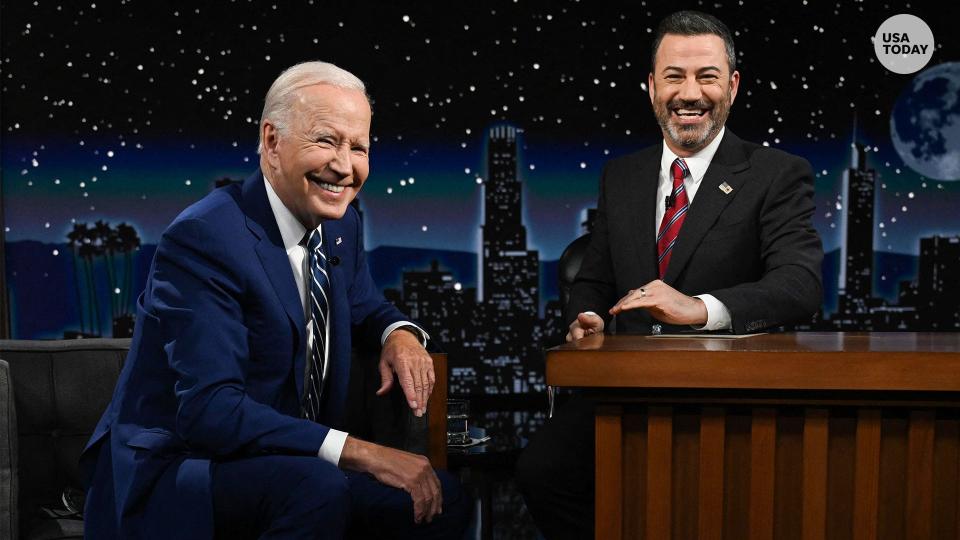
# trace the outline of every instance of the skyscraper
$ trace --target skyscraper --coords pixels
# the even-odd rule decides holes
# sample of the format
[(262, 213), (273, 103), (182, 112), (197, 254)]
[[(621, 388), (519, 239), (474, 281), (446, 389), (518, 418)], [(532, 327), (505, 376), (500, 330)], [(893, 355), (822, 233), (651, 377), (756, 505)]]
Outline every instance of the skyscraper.
[[(412, 318), (421, 322), (445, 352), (449, 352), (450, 395), (496, 396), (498, 406), (504, 406), (503, 397), (512, 396), (514, 405), (520, 400), (536, 400), (536, 392), (545, 389), (542, 348), (545, 324), (539, 319), (539, 253), (527, 248), (526, 230), (522, 220), (522, 184), (517, 174), (518, 130), (510, 126), (496, 126), (488, 131), (487, 176), (484, 185), (484, 214), (482, 224), (482, 251), (479, 255), (480, 290), (461, 287), (452, 272), (442, 269), (438, 261), (434, 261), (428, 270), (407, 270), (403, 272), (403, 295), (389, 295), (397, 305), (401, 305)], [(559, 320), (558, 303), (552, 302), (547, 312)], [(550, 327), (551, 336), (560, 333), (558, 328)]]
[(482, 249), (482, 281), (481, 292), (484, 302), (492, 311), (494, 317), (507, 317), (512, 320), (520, 319), (534, 323), (539, 313), (539, 260), (537, 251), (527, 250), (526, 239), (526, 230), (522, 222), (522, 185), (517, 176), (517, 129), (511, 126), (496, 126), (489, 129), (487, 157), (487, 178), (484, 184), (484, 221), (482, 225), (483, 244)]
[(843, 174), (843, 207), (841, 257), (839, 278), (838, 311), (821, 327), (838, 330), (889, 331), (923, 328), (938, 330), (955, 330), (960, 327), (960, 283), (953, 278), (960, 270), (960, 237), (947, 237), (937, 236), (921, 239), (917, 281), (901, 283), (897, 303), (891, 303), (873, 295), (874, 261), (874, 222), (877, 184), (879, 177), (876, 170), (867, 167), (865, 146), (856, 143), (855, 137), (851, 147), (851, 165)]
[(873, 279), (875, 186), (878, 176), (876, 170), (867, 167), (865, 147), (854, 141), (851, 145), (851, 166), (843, 173), (843, 205), (841, 267), (839, 278), (839, 313), (846, 317), (868, 314), (870, 307), (869, 302), (873, 295)]
[(923, 324), (931, 329), (953, 331), (960, 329), (960, 273), (960, 236), (934, 236), (920, 239), (920, 250), (917, 293)]
[(539, 353), (539, 344), (537, 336), (539, 308), (539, 257), (537, 251), (527, 249), (525, 228), (522, 222), (522, 185), (517, 174), (517, 129), (511, 126), (498, 126), (488, 129), (487, 178), (484, 184), (484, 220), (482, 226), (481, 283), (483, 327), (487, 333), (479, 355), (483, 364), (479, 381), (485, 393), (524, 393), (528, 391), (533, 363)]

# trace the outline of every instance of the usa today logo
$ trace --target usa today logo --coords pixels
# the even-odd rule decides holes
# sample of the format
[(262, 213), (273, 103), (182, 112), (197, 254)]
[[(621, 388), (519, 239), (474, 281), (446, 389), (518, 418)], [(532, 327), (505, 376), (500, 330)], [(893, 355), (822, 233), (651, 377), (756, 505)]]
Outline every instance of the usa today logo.
[(874, 37), (874, 47), (876, 55), (881, 64), (889, 70), (899, 74), (908, 74), (916, 72), (923, 68), (931, 59), (934, 48), (934, 37), (928, 25), (921, 18), (908, 14), (899, 14), (891, 17), (881, 24)]

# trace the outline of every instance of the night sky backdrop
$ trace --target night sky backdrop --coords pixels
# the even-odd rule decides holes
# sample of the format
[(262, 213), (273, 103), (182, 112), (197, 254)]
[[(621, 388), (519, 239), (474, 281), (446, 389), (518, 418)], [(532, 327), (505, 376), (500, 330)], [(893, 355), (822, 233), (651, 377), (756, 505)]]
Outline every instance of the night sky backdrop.
[[(495, 1), (481, 2), (297, 2), (21, 1), (0, 3), (2, 72), (0, 159), (8, 271), (15, 337), (53, 337), (72, 325), (70, 317), (54, 318), (42, 329), (18, 319), (18, 306), (48, 302), (49, 290), (70, 289), (73, 278), (54, 269), (73, 224), (102, 220), (134, 224), (144, 245), (155, 244), (164, 228), (182, 209), (208, 192), (219, 177), (244, 178), (257, 167), (256, 137), (263, 96), (275, 76), (295, 62), (318, 59), (336, 63), (363, 78), (374, 101), (372, 173), (361, 195), (369, 251), (382, 246), (473, 252), (479, 248), (486, 128), (504, 121), (522, 129), (519, 172), (524, 184), (524, 212), (531, 248), (540, 251), (540, 260), (556, 260), (566, 245), (581, 233), (582, 210), (595, 205), (597, 182), (603, 161), (660, 141), (646, 89), (652, 31), (661, 17), (679, 8), (703, 9), (723, 19), (735, 34), (742, 82), (727, 127), (742, 137), (807, 157), (817, 174), (815, 223), (829, 252), (839, 248), (838, 199), (854, 126), (859, 141), (869, 146), (868, 165), (878, 170), (876, 250), (916, 256), (920, 236), (960, 233), (960, 182), (926, 177), (906, 166), (890, 140), (891, 112), (916, 76), (889, 73), (875, 58), (871, 38), (885, 18), (910, 12), (929, 23), (937, 43), (928, 69), (960, 59), (960, 39), (954, 27), (960, 11), (953, 3), (815, 2), (811, 0), (632, 3)], [(35, 246), (42, 243), (27, 276), (11, 245)], [(44, 278), (66, 281), (45, 286)], [(960, 137), (947, 141), (956, 150)]]

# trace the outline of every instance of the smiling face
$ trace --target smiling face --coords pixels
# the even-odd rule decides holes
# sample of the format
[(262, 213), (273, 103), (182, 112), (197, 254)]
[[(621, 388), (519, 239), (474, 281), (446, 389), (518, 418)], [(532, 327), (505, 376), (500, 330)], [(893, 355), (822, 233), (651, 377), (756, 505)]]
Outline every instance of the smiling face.
[(295, 102), (289, 114), (289, 123), (282, 131), (268, 118), (261, 124), (261, 134), (264, 147), (261, 156), (261, 169), (282, 202), (308, 230), (316, 228), (322, 221), (341, 218), (368, 176), (371, 112), (367, 99), (361, 91), (324, 84), (318, 84), (299, 89), (294, 97)]
[(662, 130), (667, 146), (678, 156), (687, 157), (701, 150), (713, 140), (725, 123), (737, 92), (739, 81), (739, 71), (730, 72), (723, 40), (718, 35), (708, 34), (690, 36), (667, 34), (663, 38), (656, 53), (654, 68), (648, 79), (649, 94), (658, 123)]

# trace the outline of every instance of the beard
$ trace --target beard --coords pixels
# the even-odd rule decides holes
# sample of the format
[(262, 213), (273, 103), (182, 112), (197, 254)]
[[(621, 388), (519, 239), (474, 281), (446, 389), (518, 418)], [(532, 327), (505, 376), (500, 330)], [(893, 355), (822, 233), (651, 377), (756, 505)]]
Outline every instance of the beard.
[[(731, 96), (728, 90), (721, 100), (715, 103), (705, 97), (692, 101), (673, 99), (668, 104), (654, 99), (654, 110), (657, 121), (663, 132), (673, 143), (682, 148), (692, 151), (698, 151), (707, 145), (720, 132), (728, 117), (731, 105)], [(678, 123), (671, 111), (681, 108), (701, 109), (709, 111), (708, 121), (695, 125)]]

